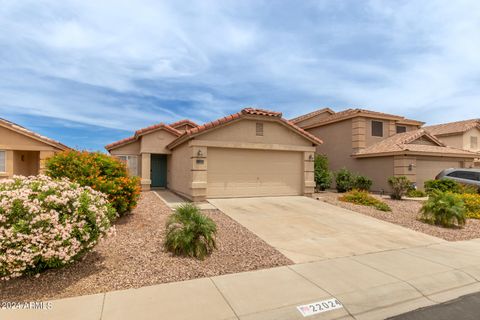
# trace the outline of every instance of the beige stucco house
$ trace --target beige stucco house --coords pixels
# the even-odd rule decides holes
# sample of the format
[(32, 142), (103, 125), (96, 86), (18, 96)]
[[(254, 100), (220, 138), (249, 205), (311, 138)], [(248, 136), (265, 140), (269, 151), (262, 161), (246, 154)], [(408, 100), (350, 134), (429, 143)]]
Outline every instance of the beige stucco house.
[(162, 123), (136, 131), (133, 136), (108, 145), (105, 148), (113, 155), (126, 161), (132, 174), (141, 177), (142, 188), (146, 190), (153, 188), (167, 188), (193, 201), (202, 201), (208, 198), (261, 196), (304, 195), (312, 194), (314, 190), (313, 161), (316, 148), (323, 141), (281, 117), (282, 113), (258, 109), (246, 108), (239, 112), (200, 126), (188, 120), (184, 120), (168, 125)]
[(5, 178), (10, 178), (14, 175), (22, 175), (27, 176), (32, 175), (36, 175), (43, 172), (44, 168), (45, 160), (58, 152), (68, 149), (68, 147), (52, 139), (42, 136), (23, 127), (6, 120), (0, 118), (0, 179)]
[(290, 121), (317, 137), (322, 137), (324, 143), (317, 146), (316, 153), (328, 155), (331, 170), (336, 171), (342, 168), (346, 168), (352, 171), (370, 177), (374, 182), (372, 190), (376, 191), (389, 190), (387, 179), (392, 176), (406, 176), (422, 190), (425, 181), (433, 178), (443, 169), (454, 167), (471, 167), (475, 157), (474, 153), (458, 148), (448, 147), (438, 139), (421, 128), (423, 122), (404, 118), (400, 116), (360, 109), (349, 109), (339, 112), (335, 112), (329, 108), (325, 108), (300, 116)]
[(475, 163), (476, 167), (480, 167), (480, 119), (471, 119), (467, 120), (447, 123), (424, 127), (427, 131), (436, 137), (445, 144), (451, 147), (467, 150), (478, 153)]

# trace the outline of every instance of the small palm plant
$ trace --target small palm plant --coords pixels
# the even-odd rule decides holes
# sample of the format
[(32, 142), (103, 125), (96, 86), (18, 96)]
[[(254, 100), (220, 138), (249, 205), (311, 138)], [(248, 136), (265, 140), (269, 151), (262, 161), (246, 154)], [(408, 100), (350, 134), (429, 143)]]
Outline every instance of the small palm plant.
[(198, 207), (190, 203), (186, 203), (178, 207), (168, 220), (166, 224), (167, 233), (164, 245), (166, 249), (176, 255), (184, 255), (194, 257), (202, 260), (216, 248), (216, 244), (215, 237), (217, 229), (214, 221), (201, 213)]
[(465, 225), (466, 219), (466, 210), (464, 202), (458, 194), (446, 192), (437, 191), (430, 195), (430, 196), (421, 209), (422, 216), (424, 221), (446, 227), (461, 227)]

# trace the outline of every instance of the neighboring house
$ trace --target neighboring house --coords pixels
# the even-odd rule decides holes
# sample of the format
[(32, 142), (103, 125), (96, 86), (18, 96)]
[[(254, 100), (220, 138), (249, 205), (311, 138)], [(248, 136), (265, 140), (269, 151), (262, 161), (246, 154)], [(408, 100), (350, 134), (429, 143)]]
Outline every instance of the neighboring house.
[(40, 135), (29, 130), (21, 126), (0, 118), (0, 179), (5, 178), (10, 178), (14, 175), (23, 175), (25, 176), (36, 175), (44, 171), (45, 160), (60, 151), (68, 149), (68, 147), (56, 141)]
[(112, 155), (126, 160), (132, 173), (141, 177), (141, 183), (144, 190), (157, 187), (169, 189), (193, 201), (202, 201), (208, 198), (263, 196), (298, 195), (311, 195), (314, 190), (313, 163), (315, 148), (323, 141), (282, 118), (282, 113), (259, 109), (247, 108), (239, 112), (200, 126), (186, 120), (169, 125), (162, 123), (136, 131), (132, 137), (110, 144), (105, 147)]
[(451, 147), (463, 149), (478, 153), (477, 159), (475, 165), (480, 168), (480, 119), (471, 119), (467, 120), (454, 122), (430, 126), (423, 128), (436, 137), (445, 144)]
[(339, 112), (335, 112), (328, 108), (324, 108), (296, 118), (291, 121), (317, 137), (322, 137), (324, 144), (317, 146), (317, 153), (328, 155), (331, 170), (336, 171), (342, 168), (370, 177), (374, 182), (372, 190), (376, 191), (389, 190), (387, 179), (392, 176), (406, 176), (422, 190), (425, 181), (433, 178), (443, 169), (453, 167), (472, 167), (475, 156), (472, 152), (446, 146), (436, 138), (421, 128), (423, 122), (404, 118), (400, 116), (360, 109), (349, 109)]

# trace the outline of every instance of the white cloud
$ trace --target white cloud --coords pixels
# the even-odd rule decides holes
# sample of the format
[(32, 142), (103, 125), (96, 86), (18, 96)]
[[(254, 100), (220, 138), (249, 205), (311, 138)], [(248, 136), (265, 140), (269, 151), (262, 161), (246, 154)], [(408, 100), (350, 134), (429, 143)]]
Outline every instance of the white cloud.
[(480, 4), (475, 1), (407, 1), (397, 2), (309, 1), (298, 3), (267, 1), (220, 1), (165, 2), (142, 0), (132, 2), (114, 1), (3, 1), (0, 10), (0, 113), (45, 114), (62, 119), (111, 128), (133, 128), (159, 121), (169, 121), (189, 116), (197, 120), (209, 120), (248, 105), (278, 109), (291, 117), (319, 106), (330, 105), (334, 107), (367, 107), (382, 111), (400, 113), (428, 121), (445, 121), (476, 115), (474, 110), (480, 103), (478, 92), (480, 67)]

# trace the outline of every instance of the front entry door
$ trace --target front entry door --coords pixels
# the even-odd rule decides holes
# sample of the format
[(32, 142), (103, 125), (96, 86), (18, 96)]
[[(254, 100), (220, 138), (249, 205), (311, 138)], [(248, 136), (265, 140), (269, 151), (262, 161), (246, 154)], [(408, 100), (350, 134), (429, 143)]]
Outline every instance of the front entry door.
[(151, 154), (151, 187), (167, 187), (167, 159), (166, 155), (160, 154)]

